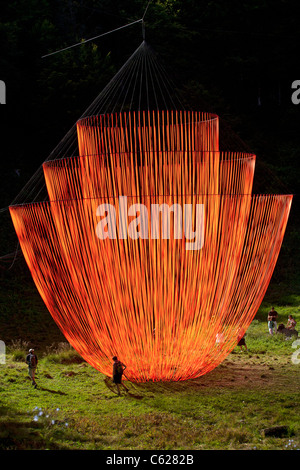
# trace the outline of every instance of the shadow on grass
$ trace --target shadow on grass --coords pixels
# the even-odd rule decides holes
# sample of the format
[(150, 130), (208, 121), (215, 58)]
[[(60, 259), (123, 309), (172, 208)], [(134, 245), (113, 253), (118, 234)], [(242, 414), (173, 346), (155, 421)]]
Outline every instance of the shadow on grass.
[[(202, 393), (217, 393), (224, 389), (225, 391), (236, 390), (242, 391), (249, 390), (256, 390), (262, 387), (271, 388), (276, 377), (274, 371), (275, 365), (270, 369), (268, 364), (264, 364), (264, 353), (260, 356), (238, 351), (226, 362), (220, 365), (210, 372), (197, 378), (183, 381), (166, 382), (160, 381), (155, 382), (151, 381), (142, 383), (127, 384), (131, 389), (132, 399), (136, 395), (151, 399), (159, 394), (168, 396), (177, 394), (190, 395)], [(242, 361), (235, 361), (234, 357), (235, 355), (238, 359), (241, 355)]]
[(158, 381), (154, 381), (135, 383), (131, 382), (130, 384), (126, 383), (126, 386), (129, 386), (131, 392), (126, 395), (136, 399), (141, 399), (147, 396), (149, 398), (154, 397), (155, 394), (160, 393), (165, 394), (163, 393), (171, 394), (175, 392), (179, 392), (190, 391), (194, 389), (205, 385), (200, 382), (201, 378), (191, 380), (183, 381), (172, 381), (168, 382)]
[(51, 390), (44, 387), (42, 387), (38, 386), (37, 389), (43, 391), (55, 394), (62, 395), (66, 396), (68, 394), (59, 390), (58, 391), (56, 390)]

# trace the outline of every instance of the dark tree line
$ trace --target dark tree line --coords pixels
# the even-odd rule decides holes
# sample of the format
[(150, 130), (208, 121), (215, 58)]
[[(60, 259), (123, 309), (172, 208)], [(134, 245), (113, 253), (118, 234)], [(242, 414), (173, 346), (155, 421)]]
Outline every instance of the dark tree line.
[[(288, 192), (296, 194), (294, 208), (295, 218), (297, 213), (297, 194), (300, 175), (299, 119), (300, 107), (291, 102), (291, 83), (299, 77), (298, 47), (300, 36), (298, 21), (298, 0), (268, 0), (226, 1), (222, 0), (154, 0), (149, 4), (145, 17), (146, 40), (158, 54), (177, 84), (184, 99), (198, 109), (215, 112), (221, 116), (223, 150), (248, 150), (257, 154), (258, 160), (255, 189), (260, 192)], [(0, 175), (1, 181), (1, 206), (7, 205), (49, 154), (66, 132), (142, 41), (142, 24), (138, 23), (83, 45), (43, 59), (43, 55), (141, 19), (149, 2), (145, 0), (15, 0), (1, 5), (0, 28), (0, 79), (7, 84), (7, 104), (0, 107), (1, 139)]]

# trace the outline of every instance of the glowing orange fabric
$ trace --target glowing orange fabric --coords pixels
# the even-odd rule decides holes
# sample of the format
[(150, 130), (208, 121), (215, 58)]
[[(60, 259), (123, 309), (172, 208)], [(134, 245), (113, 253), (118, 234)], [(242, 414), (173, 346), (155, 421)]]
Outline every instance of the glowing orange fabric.
[[(139, 113), (91, 117), (80, 121), (77, 126), (80, 156), (48, 162), (43, 165), (50, 202), (11, 207), (10, 211), (23, 253), (39, 292), (53, 317), (72, 346), (95, 368), (110, 376), (112, 372), (112, 356), (116, 355), (127, 364), (126, 374), (130, 380), (184, 380), (205, 374), (221, 363), (236, 345), (240, 334), (246, 331), (257, 311), (270, 281), (282, 243), (293, 196), (251, 196), (256, 156), (242, 153), (220, 152), (218, 146), (218, 120), (216, 116), (198, 113), (165, 113)], [(138, 238), (99, 239), (95, 231), (98, 223), (97, 208), (104, 203), (112, 204), (118, 214), (121, 196), (127, 196), (128, 207), (134, 204), (143, 204), (149, 215), (153, 204), (204, 206), (204, 243), (200, 250), (187, 251), (187, 237), (177, 239), (175, 219), (170, 216), (170, 237), (164, 240), (161, 226), (159, 237)], [(117, 219), (117, 232), (121, 233), (121, 219)]]

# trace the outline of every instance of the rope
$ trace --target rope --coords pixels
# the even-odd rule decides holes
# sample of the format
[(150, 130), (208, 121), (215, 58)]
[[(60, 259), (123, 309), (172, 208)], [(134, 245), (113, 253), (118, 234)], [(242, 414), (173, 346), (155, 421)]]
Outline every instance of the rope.
[(152, 0), (149, 0), (148, 4), (147, 4), (146, 8), (142, 17), (142, 20), (144, 20), (146, 14), (149, 6)]
[(13, 267), (16, 261), (18, 254), (21, 254), (21, 250), (19, 250), (20, 245), (18, 240), (17, 246), (15, 251), (13, 260), (10, 266), (9, 266), (8, 270), (11, 270)]
[(40, 58), (45, 58), (59, 53), (70, 49), (87, 43), (94, 40), (107, 35), (125, 28), (137, 23), (142, 22), (142, 19), (140, 19), (135, 21), (117, 28), (113, 30), (107, 32), (93, 37), (89, 39), (74, 44), (53, 52), (44, 55)]
[[(292, 195), (252, 195), (255, 155), (238, 152), (219, 152), (218, 118), (214, 115), (190, 111), (132, 112), (87, 116), (77, 122), (79, 156), (44, 162), (43, 169), (50, 202), (11, 206), (10, 211), (21, 248), (37, 288), (52, 316), (72, 346), (94, 367), (106, 375), (110, 375), (112, 355), (116, 355), (127, 364), (127, 378), (134, 382), (153, 380), (183, 380), (203, 375), (219, 365), (236, 345), (240, 335), (247, 330), (262, 301), (274, 270), (287, 224)], [(186, 250), (191, 238), (175, 220), (197, 227), (198, 205), (204, 207), (203, 228), (203, 243), (201, 249)], [(192, 206), (194, 211), (177, 213), (177, 218), (162, 219), (157, 226), (149, 219), (153, 205), (184, 208)], [(140, 211), (146, 211), (148, 218), (132, 221), (121, 209), (120, 195), (127, 196), (127, 209), (136, 204)], [(111, 203), (116, 215), (116, 227), (112, 228), (113, 212), (106, 216), (98, 210)], [(112, 234), (117, 231), (116, 239), (103, 233)], [(169, 238), (163, 237), (167, 227)]]
[(79, 42), (61, 49), (44, 55), (40, 58), (45, 58), (59, 53), (70, 49), (87, 43), (110, 34), (133, 25), (137, 23), (142, 23), (143, 33), (143, 41), (145, 38), (145, 28), (144, 19), (147, 12), (149, 6), (152, 0), (150, 0), (147, 5), (143, 15), (142, 18), (112, 30), (93, 37), (86, 40), (83, 40)]
[[(171, 90), (174, 90), (174, 85), (168, 80), (166, 72), (159, 64), (155, 55), (144, 40), (120, 69), (117, 73), (79, 118), (80, 119), (86, 116), (100, 114), (109, 112), (122, 111), (128, 98), (128, 108), (132, 109), (139, 79), (140, 91), (137, 97), (137, 109), (141, 108), (141, 89), (145, 86), (146, 90), (145, 94), (149, 103), (149, 83), (151, 83), (151, 90), (154, 96), (155, 103), (158, 107), (160, 99), (163, 108), (183, 109), (183, 105), (177, 95), (172, 96)], [(34, 174), (10, 204), (15, 205), (21, 203), (47, 199), (48, 197), (44, 183), (42, 165)], [(44, 161), (45, 162), (58, 158), (62, 158), (78, 154), (76, 127), (75, 123), (63, 138)], [(150, 81), (145, 81), (145, 73), (151, 76)], [(126, 91), (122, 98), (122, 90)]]
[[(161, 108), (168, 109), (185, 109), (179, 96), (174, 93), (175, 87), (156, 57), (144, 40), (141, 44), (99, 95), (95, 99), (79, 119), (89, 115), (121, 111), (127, 106), (130, 111), (135, 104), (134, 100), (138, 95), (136, 109), (142, 110), (142, 97), (145, 97), (148, 110), (152, 99), (157, 109)], [(41, 165), (11, 203), (13, 205), (49, 199), (43, 177), (43, 169)], [(68, 132), (44, 161), (45, 162), (56, 159), (78, 155), (78, 149), (76, 129), (75, 123)], [(113, 30), (43, 56), (43, 58), (114, 32), (140, 22), (143, 28), (143, 40), (145, 36), (145, 25), (144, 20), (150, 4), (151, 0), (147, 4), (141, 19), (137, 20)], [(0, 208), (0, 214), (8, 211), (8, 207)]]

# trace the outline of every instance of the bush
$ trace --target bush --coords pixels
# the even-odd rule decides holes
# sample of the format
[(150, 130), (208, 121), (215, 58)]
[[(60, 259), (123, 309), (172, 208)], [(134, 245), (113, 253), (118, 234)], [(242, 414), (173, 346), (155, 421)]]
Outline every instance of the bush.
[(20, 339), (19, 340), (15, 340), (11, 342), (11, 344), (8, 348), (8, 352), (10, 352), (12, 356), (12, 360), (16, 362), (25, 362), (26, 357), (29, 343)]
[(71, 363), (79, 364), (86, 361), (71, 347), (70, 343), (60, 343), (56, 346), (51, 346), (47, 348), (46, 360), (52, 363), (65, 364), (73, 364)]

